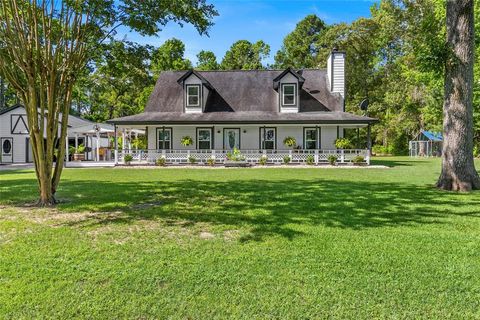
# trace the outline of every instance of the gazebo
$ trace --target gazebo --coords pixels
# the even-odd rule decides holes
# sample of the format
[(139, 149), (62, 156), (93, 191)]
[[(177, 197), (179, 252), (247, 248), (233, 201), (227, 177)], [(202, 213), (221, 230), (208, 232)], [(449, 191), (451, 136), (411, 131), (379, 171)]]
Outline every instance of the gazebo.
[(435, 157), (441, 156), (442, 149), (443, 137), (441, 133), (421, 130), (416, 139), (409, 142), (409, 149), (410, 157)]

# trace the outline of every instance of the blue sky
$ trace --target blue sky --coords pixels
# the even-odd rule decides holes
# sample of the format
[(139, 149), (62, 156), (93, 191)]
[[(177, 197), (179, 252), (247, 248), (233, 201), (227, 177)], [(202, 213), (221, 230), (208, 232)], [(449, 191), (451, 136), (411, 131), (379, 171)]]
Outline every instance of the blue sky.
[(184, 25), (183, 28), (171, 22), (160, 32), (158, 37), (142, 37), (127, 30), (120, 30), (118, 36), (143, 44), (148, 44), (158, 47), (166, 40), (174, 37), (184, 41), (186, 48), (185, 56), (196, 64), (196, 55), (201, 49), (214, 51), (219, 62), (234, 41), (246, 39), (252, 42), (262, 40), (271, 46), (270, 57), (264, 62), (272, 64), (275, 53), (281, 46), (284, 37), (295, 28), (296, 23), (309, 14), (315, 14), (329, 24), (341, 22), (350, 22), (360, 17), (370, 17), (370, 8), (375, 0), (320, 0), (314, 1), (306, 0), (208, 0), (206, 2), (214, 5), (219, 14), (214, 20), (215, 25), (209, 30), (209, 37), (200, 35), (191, 25)]

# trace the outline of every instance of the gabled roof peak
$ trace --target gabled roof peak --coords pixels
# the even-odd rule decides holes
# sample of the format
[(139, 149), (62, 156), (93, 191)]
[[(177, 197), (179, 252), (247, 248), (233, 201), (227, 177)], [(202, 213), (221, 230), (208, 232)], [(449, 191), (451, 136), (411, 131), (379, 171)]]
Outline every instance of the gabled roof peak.
[(202, 84), (206, 86), (209, 89), (213, 90), (213, 88), (211, 84), (198, 72), (196, 70), (190, 69), (192, 70), (187, 71), (184, 75), (177, 80), (177, 81), (179, 84), (183, 84), (184, 81), (193, 74), (194, 75), (201, 80)]
[(274, 84), (274, 89), (276, 90), (278, 89), (280, 80), (287, 74), (289, 73), (296, 77), (299, 83), (300, 88), (302, 87), (304, 82), (305, 82), (305, 78), (301, 75), (301, 70), (297, 71), (290, 67), (289, 67), (286, 69), (279, 75), (273, 80)]

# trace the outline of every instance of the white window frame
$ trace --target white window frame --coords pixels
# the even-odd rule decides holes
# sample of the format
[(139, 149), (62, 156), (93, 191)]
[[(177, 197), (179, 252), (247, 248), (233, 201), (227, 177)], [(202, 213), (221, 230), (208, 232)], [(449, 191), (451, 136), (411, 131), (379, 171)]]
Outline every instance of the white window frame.
[[(197, 128), (197, 149), (199, 149), (200, 150), (200, 141), (205, 142), (203, 141), (208, 141), (209, 143), (209, 148), (205, 149), (201, 149), (202, 150), (212, 150), (213, 148), (213, 132), (212, 128)], [(200, 131), (208, 131), (209, 133), (209, 140), (200, 140)]]
[[(261, 127), (260, 134), (261, 134), (260, 141), (260, 149), (263, 150), (275, 150), (276, 148), (277, 128), (275, 127)], [(273, 132), (273, 138), (271, 139), (265, 139), (266, 137), (266, 133), (268, 130), (272, 130)], [(266, 142), (273, 142), (273, 147), (270, 149), (265, 148)]]
[[(283, 83), (281, 87), (282, 89), (282, 106), (296, 106), (297, 102), (297, 84), (293, 83)], [(287, 94), (285, 94), (285, 87), (287, 86), (291, 86), (294, 88), (293, 93), (293, 103), (285, 103), (285, 97)], [(292, 95), (290, 94), (288, 94), (288, 96)]]
[[(315, 148), (313, 149), (318, 149), (319, 147), (319, 138), (320, 140), (319, 133), (319, 129), (314, 127), (305, 127), (304, 130), (304, 149), (308, 149), (307, 146), (307, 142), (315, 141)], [(315, 140), (307, 140), (307, 131), (314, 131), (315, 133)]]
[[(157, 128), (157, 150), (169, 150), (173, 149), (172, 143), (173, 139), (173, 132), (172, 128), (168, 127), (170, 128)], [(166, 140), (160, 140), (160, 133), (164, 131), (166, 132), (169, 131), (169, 140), (165, 139)], [(169, 149), (165, 148), (165, 143), (163, 142), (169, 142)], [(162, 141), (163, 145), (164, 148), (160, 148), (160, 145)]]
[[(186, 86), (186, 107), (200, 107), (201, 103), (201, 86), (197, 84), (189, 84), (187, 85)], [(198, 91), (197, 95), (191, 95), (189, 92), (189, 88), (193, 88), (191, 87), (195, 87), (199, 90)], [(189, 98), (196, 96), (197, 96), (197, 104), (189, 104)]]

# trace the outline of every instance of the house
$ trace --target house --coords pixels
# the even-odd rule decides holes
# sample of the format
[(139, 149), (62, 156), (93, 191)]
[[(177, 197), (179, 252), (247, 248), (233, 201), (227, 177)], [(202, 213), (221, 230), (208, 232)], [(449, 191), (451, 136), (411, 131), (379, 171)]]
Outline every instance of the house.
[(441, 132), (435, 132), (424, 130), (420, 130), (420, 133), (416, 136), (415, 140), (409, 141), (409, 153), (411, 157), (428, 157), (435, 156), (440, 157), (442, 152), (443, 137)]
[[(148, 150), (133, 152), (127, 149), (117, 150), (117, 162), (122, 160), (124, 154), (129, 153), (138, 161), (152, 162), (161, 157), (172, 163), (182, 163), (193, 157), (200, 161), (212, 158), (219, 162), (223, 162), (226, 153), (235, 148), (240, 149), (250, 163), (258, 161), (261, 155), (265, 155), (269, 162), (280, 162), (288, 154), (293, 162), (304, 162), (309, 155), (313, 155), (316, 162), (326, 161), (329, 155), (335, 154), (340, 162), (345, 162), (360, 154), (368, 161), (370, 153), (368, 149), (339, 150), (335, 149), (335, 140), (344, 136), (344, 130), (367, 128), (369, 133), (371, 124), (375, 123), (376, 119), (345, 112), (345, 53), (335, 50), (328, 56), (328, 69), (283, 70), (181, 71), (167, 71), (161, 73), (143, 113), (109, 120), (114, 125), (116, 132), (134, 129), (145, 129), (148, 142)], [(294, 138), (295, 146), (283, 145), (286, 137)]]
[[(25, 108), (21, 105), (16, 105), (0, 111), (0, 163), (24, 163), (33, 162), (33, 155), (31, 146), (29, 142), (29, 131), (27, 118)], [(68, 125), (69, 146), (77, 146), (81, 144), (87, 147), (85, 155), (87, 159), (95, 159), (100, 152), (97, 151), (101, 148), (107, 148), (109, 145), (107, 135), (97, 136), (97, 133), (92, 131), (95, 128), (103, 128), (111, 125), (98, 124), (69, 114)], [(112, 133), (114, 128), (111, 128)]]

